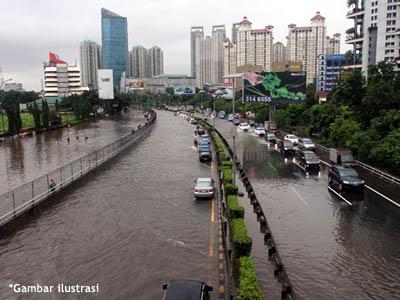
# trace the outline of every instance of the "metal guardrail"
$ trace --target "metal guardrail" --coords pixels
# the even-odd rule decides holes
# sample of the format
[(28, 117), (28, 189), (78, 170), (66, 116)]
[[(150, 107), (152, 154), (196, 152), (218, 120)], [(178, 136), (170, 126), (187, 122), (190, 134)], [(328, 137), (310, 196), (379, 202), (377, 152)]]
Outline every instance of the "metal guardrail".
[[(394, 176), (388, 173), (382, 171), (369, 165), (357, 160), (355, 160), (356, 165), (365, 169), (370, 172), (379, 176), (393, 183), (400, 185), (400, 178)], [(315, 145), (323, 151), (328, 152), (329, 152), (329, 148), (323, 146), (318, 144)]]
[[(122, 151), (142, 138), (153, 126), (156, 120), (156, 116), (155, 112), (151, 112), (151, 119), (146, 125), (135, 131), (101, 148), (52, 171), (32, 181), (4, 194), (0, 195), (0, 227), (7, 223), (64, 188), (73, 182), (81, 178), (113, 157), (117, 155)], [(55, 185), (49, 186), (53, 180)]]
[(212, 130), (213, 130), (218, 134), (228, 151), (231, 158), (239, 171), (239, 174), (248, 194), (254, 212), (257, 216), (257, 220), (260, 224), (260, 232), (264, 234), (264, 244), (267, 246), (269, 259), (275, 266), (274, 275), (281, 284), (281, 299), (297, 300), (297, 299), (294, 289), (282, 260), (278, 252), (277, 245), (274, 239), (266, 217), (249, 180), (238, 158), (234, 154), (229, 143), (219, 130), (215, 128), (210, 124), (206, 122)]

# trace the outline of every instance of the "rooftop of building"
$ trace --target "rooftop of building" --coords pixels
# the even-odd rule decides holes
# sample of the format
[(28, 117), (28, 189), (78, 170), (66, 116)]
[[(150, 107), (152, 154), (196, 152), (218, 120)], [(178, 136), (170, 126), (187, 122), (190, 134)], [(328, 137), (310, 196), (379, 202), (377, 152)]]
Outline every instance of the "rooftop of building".
[(101, 10), (101, 14), (102, 18), (126, 18), (124, 17), (123, 17), (107, 9), (103, 8)]

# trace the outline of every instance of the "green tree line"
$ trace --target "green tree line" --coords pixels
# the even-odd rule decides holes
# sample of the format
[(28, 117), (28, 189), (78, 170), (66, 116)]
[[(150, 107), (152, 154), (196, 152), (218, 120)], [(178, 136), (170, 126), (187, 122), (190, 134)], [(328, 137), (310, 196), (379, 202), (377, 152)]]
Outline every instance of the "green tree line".
[(388, 170), (396, 174), (400, 174), (400, 73), (394, 64), (389, 62), (382, 62), (369, 67), (367, 79), (359, 69), (349, 70), (340, 80), (335, 90), (329, 94), (328, 99), (325, 103), (309, 105), (313, 102), (283, 106), (274, 114), (279, 127), (285, 130), (301, 129), (298, 134), (317, 137), (322, 144), (333, 147), (346, 147), (353, 151), (357, 158)]

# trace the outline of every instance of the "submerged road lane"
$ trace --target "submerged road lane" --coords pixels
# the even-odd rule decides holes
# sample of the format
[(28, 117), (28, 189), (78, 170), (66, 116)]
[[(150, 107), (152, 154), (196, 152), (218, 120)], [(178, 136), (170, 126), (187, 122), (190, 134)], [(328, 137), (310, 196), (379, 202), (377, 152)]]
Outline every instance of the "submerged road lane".
[[(13, 139), (8, 139), (0, 144), (0, 195), (35, 179), (72, 161), (89, 153), (101, 148), (126, 135), (135, 127), (135, 130), (140, 123), (144, 124), (145, 120), (142, 111), (130, 111), (116, 116), (112, 119), (102, 119), (96, 122), (90, 122), (76, 125), (70, 128), (65, 128), (47, 132), (30, 137), (27, 136)], [(68, 137), (70, 138), (70, 143), (66, 142)], [(83, 138), (87, 136), (87, 141)]]
[[(327, 189), (327, 170), (324, 165), (320, 176), (305, 176), (302, 170), (290, 161), (285, 161), (280, 154), (273, 149), (268, 149), (267, 145), (262, 139), (238, 130), (237, 137), (237, 156), (241, 160), (265, 213), (287, 271), (296, 291), (297, 296), (302, 299), (400, 299), (400, 210), (367, 189), (364, 196), (347, 197), (353, 204), (352, 208)], [(217, 126), (232, 144), (231, 134), (233, 126), (225, 120), (216, 120)], [(255, 257), (256, 268), (265, 268), (265, 263)], [(255, 254), (263, 251), (254, 250)], [(258, 274), (263, 273), (257, 270)]]
[[(210, 283), (217, 291), (217, 245), (218, 235), (215, 202), (212, 214), (212, 200), (196, 201), (192, 199), (192, 182), (196, 176), (210, 176), (214, 170), (209, 165), (198, 163), (196, 150), (192, 148), (194, 127), (184, 120), (166, 112), (158, 112), (158, 120), (151, 134), (137, 146), (130, 148), (122, 155), (99, 169), (93, 176), (77, 183), (53, 200), (53, 205), (45, 210), (38, 216), (27, 221), (26, 225), (9, 237), (0, 239), (0, 293), (2, 299), (16, 299), (9, 287), (9, 283), (34, 284), (99, 284), (100, 294), (70, 295), (62, 294), (40, 295), (40, 299), (162, 299), (162, 285), (172, 279), (199, 279)], [(37, 295), (25, 295), (20, 299), (38, 299)]]

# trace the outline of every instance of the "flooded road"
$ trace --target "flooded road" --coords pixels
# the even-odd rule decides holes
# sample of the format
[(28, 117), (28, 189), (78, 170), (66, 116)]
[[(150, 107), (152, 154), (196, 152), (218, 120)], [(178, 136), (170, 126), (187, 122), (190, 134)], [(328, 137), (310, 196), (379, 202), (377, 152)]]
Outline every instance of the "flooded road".
[[(269, 223), (281, 256), (297, 295), (301, 299), (400, 299), (400, 209), (385, 200), (375, 193), (366, 189), (364, 195), (346, 196), (353, 205), (353, 208), (327, 189), (327, 169), (323, 164), (320, 176), (305, 176), (304, 172), (289, 160), (285, 161), (281, 155), (273, 148), (269, 149), (264, 139), (237, 130), (237, 156), (241, 160)], [(217, 127), (232, 144), (232, 125), (224, 120), (216, 120)], [(258, 274), (262, 273), (266, 263), (256, 255), (263, 250), (253, 249)], [(269, 283), (261, 280), (265, 292)]]
[(217, 212), (212, 200), (196, 201), (192, 199), (192, 183), (196, 176), (210, 176), (215, 172), (214, 167), (198, 162), (196, 150), (192, 148), (194, 127), (184, 120), (166, 112), (158, 112), (158, 118), (152, 133), (138, 145), (129, 149), (122, 155), (96, 170), (95, 174), (75, 184), (52, 200), (52, 205), (35, 218), (28, 219), (25, 225), (7, 238), (0, 239), (0, 294), (3, 299), (38, 299), (37, 295), (27, 295), (16, 297), (9, 288), (9, 284), (21, 283), (26, 284), (74, 284), (99, 285), (99, 293), (75, 295), (60, 294), (40, 295), (40, 299), (162, 299), (162, 285), (173, 279), (197, 279), (206, 281), (216, 289), (218, 272), (217, 247), (218, 234), (217, 223), (213, 217)]
[[(0, 195), (25, 183), (33, 180), (59, 167), (106, 145), (129, 133), (133, 127), (137, 128), (138, 124), (146, 122), (141, 111), (131, 111), (117, 116), (112, 119), (105, 119), (94, 122), (79, 124), (70, 128), (65, 128), (47, 132), (30, 137), (26, 136), (12, 139), (8, 139), (0, 144)], [(70, 142), (67, 141), (69, 136)], [(87, 141), (84, 137), (88, 137)]]

